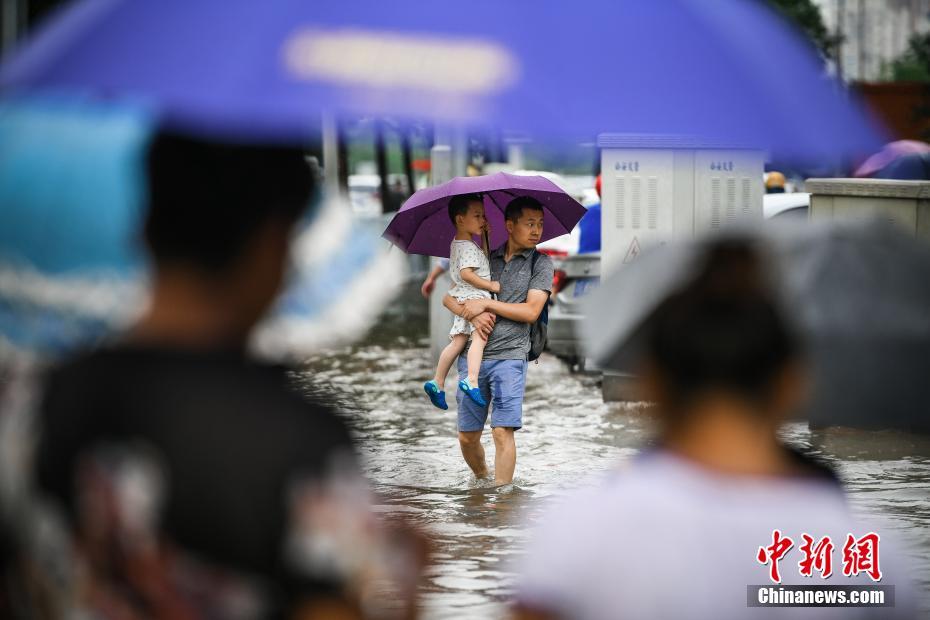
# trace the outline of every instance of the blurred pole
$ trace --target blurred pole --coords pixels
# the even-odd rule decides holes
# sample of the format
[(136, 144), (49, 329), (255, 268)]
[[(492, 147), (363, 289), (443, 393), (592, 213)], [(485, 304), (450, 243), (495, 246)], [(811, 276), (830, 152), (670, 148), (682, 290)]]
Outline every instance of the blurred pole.
[(509, 132), (504, 135), (503, 140), (507, 150), (506, 152), (507, 162), (510, 168), (516, 170), (522, 170), (526, 168), (525, 157), (525, 144), (530, 141), (527, 135), (519, 133)]
[[(429, 314), (431, 353), (432, 363), (437, 363), (440, 351), (449, 343), (448, 333), (451, 327), (453, 315), (442, 305), (442, 298), (450, 288), (450, 281), (447, 274), (443, 274), (436, 281), (429, 303)], [(430, 149), (431, 161), (430, 184), (436, 185), (449, 181), (455, 176), (455, 169), (453, 141), (454, 130), (446, 125), (436, 124), (434, 131), (434, 146)], [(430, 262), (430, 269), (438, 264), (438, 259), (433, 258)]]
[(382, 207), (382, 213), (386, 213), (395, 210), (395, 206), (390, 198), (390, 187), (388, 183), (388, 169), (386, 153), (385, 132), (386, 124), (380, 119), (375, 120), (375, 153), (377, 172), (380, 179), (380, 196)]
[(340, 120), (337, 118), (335, 122), (337, 141), (338, 182), (340, 190), (343, 195), (348, 196), (349, 192), (348, 187), (349, 168), (348, 145), (348, 139), (344, 120)]
[(510, 166), (515, 169), (520, 170), (525, 168), (523, 143), (514, 143), (512, 142), (508, 144), (507, 153), (507, 159)]
[(339, 181), (340, 177), (339, 134), (336, 118), (331, 112), (324, 112), (322, 118), (323, 165), (324, 169), (324, 187), (325, 195), (330, 199), (343, 197)]
[(452, 148), (446, 144), (435, 144), (431, 150), (431, 160), (430, 185), (437, 185), (453, 179)]
[(500, 130), (494, 130), (495, 154), (495, 161), (499, 163), (506, 163), (506, 149), (503, 132)]
[(408, 184), (407, 191), (409, 196), (416, 190), (414, 177), (412, 151), (410, 128), (401, 124), (400, 131), (401, 148), (404, 170)]
[(453, 131), (453, 172), (454, 176), (465, 176), (467, 171), (467, 167), (470, 161), (468, 130), (463, 126), (456, 126)]
[(13, 47), (17, 39), (18, 31), (18, 27), (20, 20), (19, 14), (20, 4), (20, 0), (3, 0), (2, 13), (2, 51), (4, 55)]

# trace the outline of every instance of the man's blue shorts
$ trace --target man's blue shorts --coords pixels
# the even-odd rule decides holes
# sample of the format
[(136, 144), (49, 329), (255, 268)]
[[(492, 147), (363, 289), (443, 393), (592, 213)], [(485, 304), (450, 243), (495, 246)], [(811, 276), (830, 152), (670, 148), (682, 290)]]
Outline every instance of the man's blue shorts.
[[(507, 427), (518, 429), (522, 427), (522, 408), (528, 364), (526, 360), (484, 360), (481, 364), (478, 381), (483, 398), (490, 404), (491, 416), (491, 427)], [(458, 420), (458, 430), (466, 432), (483, 430), (488, 417), (488, 407), (480, 407), (457, 388)], [(460, 355), (458, 359), (459, 381), (468, 377), (466, 355)]]

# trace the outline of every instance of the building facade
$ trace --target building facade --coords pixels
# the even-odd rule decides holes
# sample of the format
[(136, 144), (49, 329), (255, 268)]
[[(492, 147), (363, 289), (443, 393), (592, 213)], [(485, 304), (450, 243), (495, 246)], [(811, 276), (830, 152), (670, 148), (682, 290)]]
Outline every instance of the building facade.
[(837, 71), (845, 80), (872, 82), (887, 79), (889, 64), (907, 50), (909, 37), (930, 30), (930, 0), (812, 0), (820, 8), (824, 23), (830, 32), (842, 36), (836, 66)]

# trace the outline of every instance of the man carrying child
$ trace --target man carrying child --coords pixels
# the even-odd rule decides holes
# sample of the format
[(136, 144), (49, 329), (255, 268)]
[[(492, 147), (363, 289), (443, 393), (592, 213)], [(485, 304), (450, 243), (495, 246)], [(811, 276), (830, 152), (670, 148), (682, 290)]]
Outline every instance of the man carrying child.
[[(530, 325), (536, 321), (548, 301), (553, 277), (553, 266), (550, 258), (537, 252), (535, 248), (542, 236), (544, 213), (541, 203), (532, 197), (524, 196), (513, 199), (505, 208), (505, 223), (508, 234), (507, 242), (490, 253), (491, 280), (499, 283), (498, 299), (473, 299), (461, 302), (446, 294), (443, 303), (449, 310), (473, 324), (476, 330), (487, 336), (478, 378), (478, 388), (486, 404), (482, 407), (461, 390), (457, 390), (459, 442), (464, 459), (478, 478), (486, 478), (489, 473), (480, 439), (490, 411), (492, 434), (495, 446), (494, 484), (506, 484), (512, 481), (516, 464), (516, 450), (514, 431), (522, 427), (522, 407), (530, 346)], [(457, 359), (460, 380), (468, 380), (467, 351)]]

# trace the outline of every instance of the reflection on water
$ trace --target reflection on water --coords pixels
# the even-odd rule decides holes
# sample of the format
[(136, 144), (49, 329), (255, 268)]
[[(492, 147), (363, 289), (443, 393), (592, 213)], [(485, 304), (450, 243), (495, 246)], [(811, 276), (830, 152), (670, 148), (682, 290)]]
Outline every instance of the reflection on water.
[[(591, 481), (592, 476), (630, 457), (650, 440), (650, 411), (641, 405), (603, 404), (595, 376), (570, 374), (556, 359), (546, 356), (529, 368), (523, 429), (517, 433), (518, 464), (514, 484), (497, 489), (475, 481), (460, 456), (456, 436), (453, 376), (447, 385), (451, 408), (446, 413), (432, 407), (422, 392), (422, 382), (434, 374), (426, 340), (414, 336), (383, 333), (361, 345), (321, 355), (309, 362), (305, 377), (333, 386), (346, 402), (348, 421), (358, 437), (368, 474), (382, 503), (377, 508), (388, 518), (402, 516), (426, 527), (435, 539), (436, 551), (423, 592), (427, 618), (501, 617), (512, 592), (513, 578), (508, 568), (525, 543), (526, 525), (538, 515), (541, 499)], [(809, 431), (804, 423), (791, 423), (783, 429), (786, 440), (814, 452), (833, 464), (847, 483), (853, 507), (862, 514), (885, 517), (910, 545), (924, 591), (930, 591), (930, 438), (910, 434), (842, 431)], [(493, 448), (489, 432), (483, 436), (489, 464), (493, 464)]]

